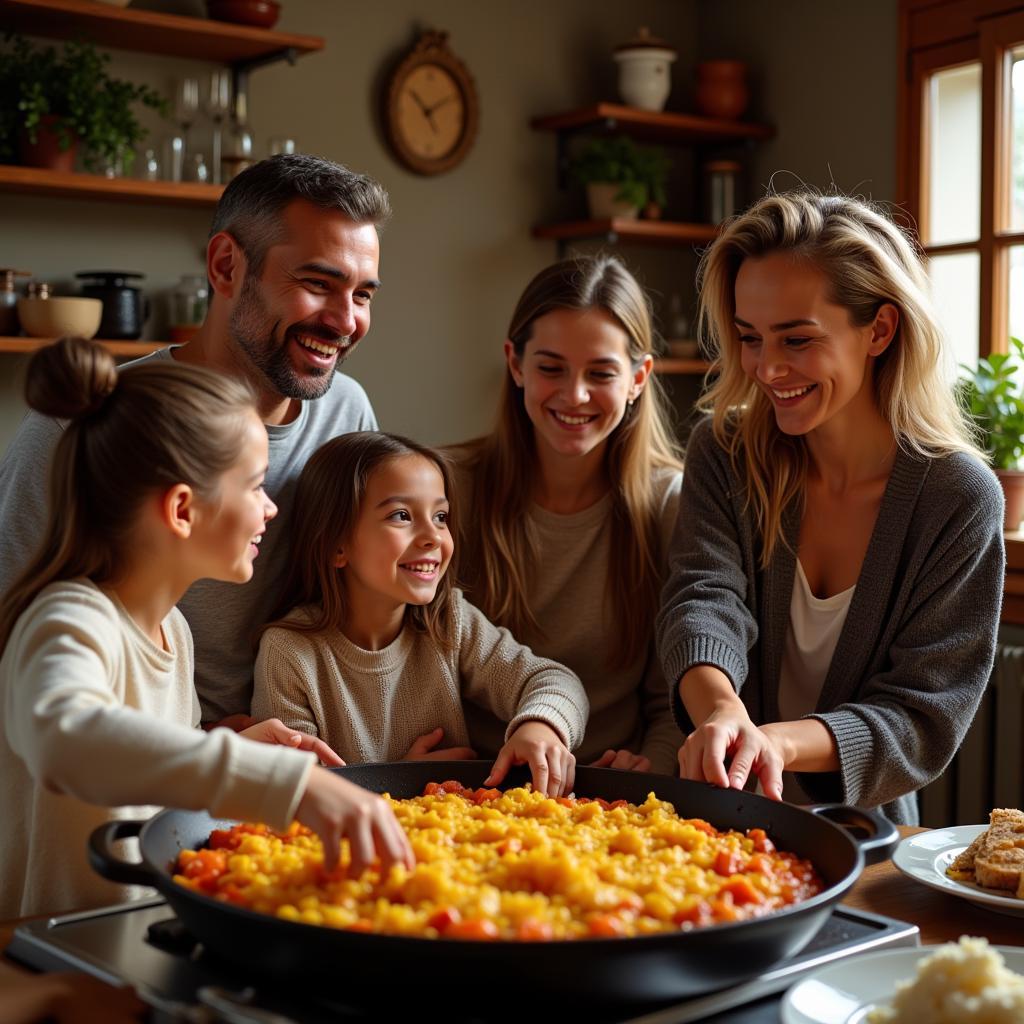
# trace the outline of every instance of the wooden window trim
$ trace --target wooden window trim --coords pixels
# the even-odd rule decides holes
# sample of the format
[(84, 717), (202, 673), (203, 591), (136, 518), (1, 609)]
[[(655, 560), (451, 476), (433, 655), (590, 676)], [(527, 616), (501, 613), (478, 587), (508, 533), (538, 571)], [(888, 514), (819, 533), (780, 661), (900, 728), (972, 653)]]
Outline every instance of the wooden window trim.
[[(980, 298), (979, 349), (982, 356), (1006, 350), (1008, 339), (1008, 275), (1010, 246), (1021, 244), (1022, 232), (1009, 232), (1010, 163), (1008, 158), (1011, 142), (1007, 116), (1011, 87), (1009, 73), (1011, 50), (1024, 42), (1024, 4), (1018, 0), (900, 0), (899, 33), (902, 67), (898, 99), (900, 142), (897, 159), (897, 178), (900, 198), (912, 226), (916, 227), (925, 252), (934, 255), (977, 250), (980, 261)], [(980, 61), (982, 73), (981, 205), (980, 236), (976, 242), (930, 246), (926, 198), (929, 193), (928, 97), (923, 83), (932, 72)]]

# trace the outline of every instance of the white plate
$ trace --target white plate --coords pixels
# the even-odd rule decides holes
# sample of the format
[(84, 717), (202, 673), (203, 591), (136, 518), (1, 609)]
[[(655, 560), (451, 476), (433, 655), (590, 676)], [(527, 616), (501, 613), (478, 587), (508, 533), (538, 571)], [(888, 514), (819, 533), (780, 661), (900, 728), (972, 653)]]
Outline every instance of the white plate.
[(906, 875), (932, 888), (961, 897), (981, 906), (1005, 914), (1024, 917), (1024, 900), (1008, 894), (1000, 895), (1000, 891), (980, 887), (970, 882), (955, 881), (946, 875), (946, 868), (988, 825), (968, 825), (928, 831), (905, 838), (897, 847), (892, 857), (893, 864)]
[[(897, 982), (914, 978), (918, 960), (935, 952), (937, 945), (914, 948), (896, 949), (850, 957), (816, 971), (796, 983), (786, 992), (781, 1005), (781, 1024), (862, 1024), (870, 1010), (889, 1001), (895, 992)], [(1009, 968), (1019, 973), (1024, 973), (1024, 948), (998, 946)]]

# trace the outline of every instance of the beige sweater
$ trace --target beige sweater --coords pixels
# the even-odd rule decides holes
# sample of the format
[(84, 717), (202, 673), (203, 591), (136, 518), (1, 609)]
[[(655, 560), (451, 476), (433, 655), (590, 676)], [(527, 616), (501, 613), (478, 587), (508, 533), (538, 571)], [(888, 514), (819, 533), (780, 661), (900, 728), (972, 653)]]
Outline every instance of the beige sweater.
[(86, 852), (90, 831), (111, 819), (147, 817), (155, 811), (154, 803), (188, 809), (206, 808), (216, 816), (253, 819), (283, 828), (291, 821), (316, 758), (311, 754), (249, 741), (226, 729), (198, 731), (199, 707), (192, 680), (192, 641), (185, 618), (174, 608), (162, 624), (167, 650), (154, 645), (118, 602), (86, 580), (55, 583), (44, 589), (16, 623), (0, 661), (0, 692), (3, 702), (5, 740), (0, 745), (0, 918), (100, 906), (138, 895), (138, 890), (104, 881), (89, 868)]
[[(650, 644), (645, 654), (626, 667), (612, 668), (613, 643), (617, 628), (606, 602), (611, 540), (610, 493), (586, 510), (563, 516), (531, 504), (528, 514), (538, 545), (538, 571), (532, 573), (529, 605), (542, 631), (527, 631), (516, 638), (538, 654), (566, 665), (582, 679), (591, 706), (586, 735), (576, 755), (580, 764), (590, 763), (609, 749), (629, 749), (649, 757), (654, 771), (677, 775), (677, 752), (684, 739), (672, 716), (666, 683), (655, 651), (653, 619)], [(679, 504), (682, 472), (662, 471), (656, 481), (661, 547), (658, 557), (667, 575), (668, 551)], [(483, 756), (490, 756), (501, 742), (500, 722), (470, 706), (467, 715), (472, 745)], [(465, 449), (454, 449), (450, 453), (458, 462), (458, 508), (471, 510), (472, 481), (457, 460), (465, 457)]]
[[(349, 763), (401, 760), (417, 738), (441, 726), (444, 730), (443, 748), (469, 743), (462, 700), (481, 703), (500, 720), (504, 738), (526, 720), (540, 720), (550, 725), (572, 750), (583, 736), (588, 710), (587, 697), (577, 677), (562, 666), (536, 656), (514, 640), (507, 630), (495, 627), (455, 589), (453, 593), (453, 645), (450, 651), (439, 650), (426, 635), (406, 627), (387, 648), (371, 652), (355, 646), (339, 630), (317, 635), (276, 627), (264, 632), (256, 662), (253, 713), (256, 717), (279, 717), (292, 728), (321, 737)], [(292, 616), (301, 617), (307, 614), (298, 608)]]

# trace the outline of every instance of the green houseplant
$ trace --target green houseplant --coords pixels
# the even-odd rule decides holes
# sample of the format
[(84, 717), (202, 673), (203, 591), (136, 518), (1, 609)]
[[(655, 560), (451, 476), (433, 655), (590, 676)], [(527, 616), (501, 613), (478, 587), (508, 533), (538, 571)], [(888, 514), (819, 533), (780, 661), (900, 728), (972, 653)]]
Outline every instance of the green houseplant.
[(166, 114), (166, 100), (154, 89), (111, 77), (107, 71), (110, 55), (100, 54), (90, 43), (69, 41), (59, 53), (53, 46), (37, 47), (20, 35), (8, 34), (0, 58), (0, 162), (13, 162), (18, 156), (19, 139), (35, 147), (48, 132), (55, 137), (57, 151), (67, 153), (80, 144), (85, 166), (92, 171), (121, 165), (130, 170), (135, 148), (147, 135), (133, 112), (137, 102)]
[(968, 375), (959, 382), (961, 400), (977, 428), (982, 446), (988, 453), (993, 467), (1003, 487), (1006, 500), (1006, 529), (1017, 530), (1024, 513), (1024, 472), (1020, 469), (1024, 461), (1024, 394), (1021, 387), (1024, 379), (1024, 342), (1011, 336), (1009, 353), (994, 353), (979, 360), (976, 368), (962, 367)]
[[(577, 182), (588, 187), (588, 198), (591, 204), (591, 215), (595, 217), (620, 216), (636, 216), (650, 202), (659, 207), (666, 205), (665, 187), (670, 163), (661, 149), (637, 147), (630, 139), (615, 136), (591, 140), (570, 163), (570, 173)], [(600, 191), (594, 186), (607, 186)], [(616, 204), (610, 207), (606, 203)]]

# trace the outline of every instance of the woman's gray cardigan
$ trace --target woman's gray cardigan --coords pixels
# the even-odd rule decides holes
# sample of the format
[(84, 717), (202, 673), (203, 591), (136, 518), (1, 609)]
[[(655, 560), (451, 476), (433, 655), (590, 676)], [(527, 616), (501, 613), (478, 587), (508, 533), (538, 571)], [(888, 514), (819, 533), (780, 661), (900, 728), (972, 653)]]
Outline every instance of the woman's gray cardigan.
[[(894, 822), (913, 825), (919, 820), (914, 792), (938, 776), (953, 758), (983, 696), (993, 663), (1004, 578), (1003, 497), (993, 473), (978, 460), (961, 454), (926, 459), (900, 450), (887, 486), (850, 607), (814, 714), (835, 736), (840, 764), (838, 773), (800, 773), (798, 782), (813, 799), (880, 808)], [(800, 510), (794, 502), (783, 517), (785, 544), (779, 544), (766, 571), (759, 566), (760, 549), (739, 476), (731, 468), (729, 455), (714, 439), (709, 418), (698, 425), (689, 444), (681, 502), (656, 634), (675, 716), (685, 734), (693, 729), (678, 694), (678, 680), (690, 667), (709, 663), (728, 675), (756, 724), (779, 720), (778, 689), (795, 569)]]

